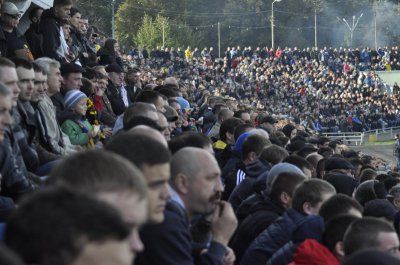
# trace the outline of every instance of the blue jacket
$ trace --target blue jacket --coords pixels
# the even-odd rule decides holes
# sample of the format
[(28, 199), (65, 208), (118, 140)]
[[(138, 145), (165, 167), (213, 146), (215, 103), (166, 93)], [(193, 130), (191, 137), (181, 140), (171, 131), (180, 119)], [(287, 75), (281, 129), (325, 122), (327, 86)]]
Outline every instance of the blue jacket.
[(254, 240), (244, 254), (240, 264), (243, 265), (265, 265), (272, 255), (290, 241), (295, 230), (310, 218), (314, 220), (315, 216), (308, 216), (290, 207), (286, 212), (266, 229)]
[(267, 265), (286, 265), (292, 262), (294, 258), (294, 252), (297, 246), (307, 239), (314, 239), (320, 242), (321, 237), (324, 227), (324, 222), (322, 216), (310, 215), (305, 218), (304, 222), (293, 232), (291, 240), (273, 254), (273, 256), (268, 260)]

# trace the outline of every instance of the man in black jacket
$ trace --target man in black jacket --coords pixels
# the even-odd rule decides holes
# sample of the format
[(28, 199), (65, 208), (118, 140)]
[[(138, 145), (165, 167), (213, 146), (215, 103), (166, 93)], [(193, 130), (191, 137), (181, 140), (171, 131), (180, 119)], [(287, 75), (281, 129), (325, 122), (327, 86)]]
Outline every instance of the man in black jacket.
[[(236, 227), (237, 222), (230, 204), (219, 200), (223, 188), (220, 177), (220, 170), (215, 159), (209, 152), (198, 148), (187, 147), (180, 150), (173, 156), (171, 166), (171, 175), (172, 197), (171, 201), (167, 204), (165, 212), (165, 221), (161, 224), (152, 226), (148, 231), (147, 240), (154, 242), (145, 248), (145, 251), (138, 258), (136, 264), (191, 265), (195, 264), (208, 265), (214, 264), (223, 265), (225, 260), (228, 264), (232, 264), (234, 259), (231, 255), (225, 255), (229, 252), (226, 247), (228, 242)], [(212, 238), (209, 242), (207, 249), (198, 253), (195, 260), (193, 253), (193, 243), (189, 229), (190, 223), (194, 221), (199, 214), (204, 214), (212, 217), (210, 222)]]
[(265, 196), (262, 200), (258, 202), (250, 208), (249, 214), (243, 221), (238, 228), (235, 235), (230, 244), (236, 255), (238, 265), (244, 252), (253, 240), (273, 222), (284, 213), (286, 209), (290, 207), (294, 190), (296, 186), (305, 180), (305, 177), (295, 173), (282, 173), (276, 177), (273, 183), (270, 194)]
[[(109, 80), (106, 92), (106, 94), (110, 102), (115, 115), (120, 115), (125, 112), (127, 105), (124, 100), (124, 96), (127, 98), (127, 94), (126, 90), (121, 88), (123, 80), (123, 76), (121, 67), (117, 64), (110, 64), (105, 68), (108, 74)], [(125, 95), (124, 94), (125, 91)]]
[(40, 31), (43, 36), (43, 48), (44, 56), (49, 57), (58, 61), (62, 63), (67, 61), (67, 55), (61, 46), (63, 33), (60, 23), (62, 20), (69, 19), (70, 15), (70, 10), (72, 6), (72, 0), (54, 0), (53, 7), (44, 11), (41, 17), (40, 26), (39, 24)]
[(38, 58), (43, 56), (42, 46), (43, 44), (43, 37), (39, 32), (39, 25), (41, 14), (42, 16), (43, 9), (39, 7), (34, 7), (36, 8), (31, 9), (29, 13), (29, 18), (32, 23), (31, 23), (29, 28), (28, 29), (25, 33), (25, 37), (29, 47), (32, 53), (34, 58)]

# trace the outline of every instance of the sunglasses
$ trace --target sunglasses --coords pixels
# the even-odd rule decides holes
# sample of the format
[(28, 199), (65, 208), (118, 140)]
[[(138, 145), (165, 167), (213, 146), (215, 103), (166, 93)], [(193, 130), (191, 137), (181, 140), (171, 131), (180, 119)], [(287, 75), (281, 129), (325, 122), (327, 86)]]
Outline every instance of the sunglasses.
[(20, 19), (21, 17), (22, 16), (18, 14), (14, 15), (4, 13), (5, 15), (14, 19)]

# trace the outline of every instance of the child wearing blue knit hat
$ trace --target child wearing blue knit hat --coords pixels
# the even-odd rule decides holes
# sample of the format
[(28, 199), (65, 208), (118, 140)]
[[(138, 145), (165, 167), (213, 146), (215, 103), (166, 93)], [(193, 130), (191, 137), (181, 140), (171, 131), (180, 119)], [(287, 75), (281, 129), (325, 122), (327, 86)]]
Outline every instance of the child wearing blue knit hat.
[(73, 145), (80, 145), (83, 147), (87, 147), (92, 150), (95, 146), (95, 144), (98, 140), (100, 132), (100, 126), (92, 126), (89, 122), (85, 117), (87, 109), (87, 97), (84, 93), (79, 90), (72, 90), (67, 92), (64, 98), (64, 105), (66, 110), (62, 113), (60, 118), (61, 128), (64, 133), (67, 134), (70, 140)]

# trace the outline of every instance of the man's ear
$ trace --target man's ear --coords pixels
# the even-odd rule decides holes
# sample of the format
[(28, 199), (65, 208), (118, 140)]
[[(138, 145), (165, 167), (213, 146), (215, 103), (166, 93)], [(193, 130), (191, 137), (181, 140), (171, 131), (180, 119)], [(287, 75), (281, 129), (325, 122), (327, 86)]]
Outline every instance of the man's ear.
[(247, 157), (248, 161), (253, 162), (257, 160), (258, 158), (257, 154), (254, 152), (250, 152)]
[(393, 201), (393, 203), (396, 208), (396, 209), (400, 209), (400, 198), (395, 198)]
[(336, 255), (341, 258), (344, 258), (345, 254), (344, 250), (344, 246), (343, 241), (338, 241), (335, 245), (334, 250)]
[(189, 192), (188, 187), (188, 178), (183, 174), (181, 173), (179, 174), (173, 178), (173, 185), (177, 192), (181, 194), (186, 194)]
[(226, 132), (226, 140), (227, 138), (230, 142), (234, 142), (234, 134), (229, 133), (231, 132)]
[(285, 207), (290, 207), (291, 197), (286, 192), (282, 192), (279, 197), (280, 197), (280, 200)]
[(308, 215), (314, 214), (313, 213), (312, 208), (313, 208), (309, 202), (304, 202), (303, 205), (303, 212)]

